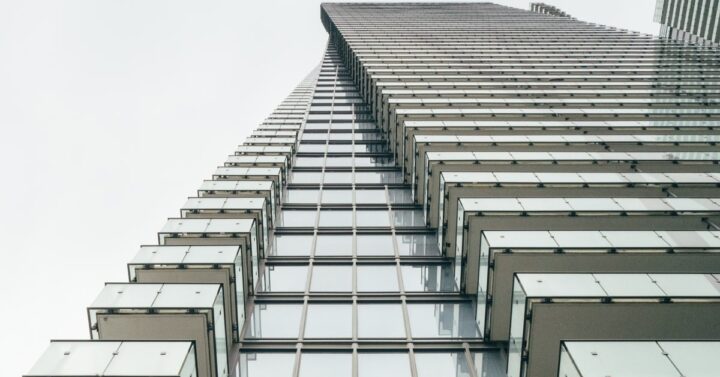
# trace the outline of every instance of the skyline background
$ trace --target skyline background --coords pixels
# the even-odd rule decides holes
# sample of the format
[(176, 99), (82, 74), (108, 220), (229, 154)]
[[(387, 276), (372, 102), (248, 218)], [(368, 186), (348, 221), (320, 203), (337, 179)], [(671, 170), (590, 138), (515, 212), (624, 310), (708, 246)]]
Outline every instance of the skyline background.
[[(320, 61), (328, 37), (319, 19), (319, 1), (289, 1), (271, 0), (254, 2), (165, 0), (148, 1), (74, 0), (0, 0), (0, 163), (4, 177), (0, 193), (2, 235), (0, 281), (4, 295), (0, 347), (6, 376), (25, 374), (52, 339), (88, 339), (87, 309), (105, 282), (127, 281), (126, 265), (141, 244), (156, 244), (156, 234), (168, 217), (177, 216), (181, 205), (214, 170)], [(655, 0), (548, 0), (548, 4), (556, 5), (577, 19), (653, 34), (660, 28), (652, 22)], [(529, 10), (529, 0), (508, 0), (493, 2)]]

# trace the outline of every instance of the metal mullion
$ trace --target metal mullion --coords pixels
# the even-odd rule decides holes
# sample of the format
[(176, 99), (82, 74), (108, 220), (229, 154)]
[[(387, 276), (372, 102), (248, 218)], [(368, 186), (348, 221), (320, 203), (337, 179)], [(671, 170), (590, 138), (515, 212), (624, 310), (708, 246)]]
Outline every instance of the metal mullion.
[(464, 354), (470, 372), (472, 376), (479, 376), (475, 365), (474, 360), (470, 351), (469, 346), (467, 343), (463, 343), (464, 350)]

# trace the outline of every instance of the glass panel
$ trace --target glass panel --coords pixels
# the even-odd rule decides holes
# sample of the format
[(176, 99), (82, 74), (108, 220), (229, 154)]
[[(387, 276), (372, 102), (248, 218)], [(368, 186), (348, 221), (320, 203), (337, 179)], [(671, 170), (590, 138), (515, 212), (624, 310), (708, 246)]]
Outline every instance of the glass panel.
[[(353, 176), (351, 172), (326, 172), (324, 178), (324, 183), (329, 184), (348, 184), (352, 183)], [(318, 180), (315, 182), (319, 182), (319, 178)]]
[(332, 292), (352, 292), (352, 266), (346, 266), (330, 265), (332, 266), (314, 265), (312, 274), (311, 291)]
[(352, 190), (333, 190), (325, 189), (322, 193), (322, 203), (327, 204), (352, 204)]
[[(306, 352), (302, 353), (299, 373), (299, 377), (340, 377), (352, 375), (352, 354), (346, 353), (313, 353)], [(246, 376), (249, 377), (256, 377), (254, 376)]]
[(385, 190), (356, 190), (356, 202), (364, 204), (386, 204), (386, 197)]
[(352, 255), (352, 244), (353, 240), (352, 235), (348, 234), (349, 235), (318, 235), (316, 241), (315, 255), (322, 256), (348, 256)]
[(308, 308), (305, 332), (305, 338), (352, 338), (352, 305), (348, 304), (309, 304)]
[(298, 152), (305, 153), (322, 153), (325, 151), (326, 145), (324, 144), (301, 144), (298, 149)]
[(393, 210), (394, 224), (395, 226), (404, 227), (425, 227), (424, 213), (420, 210)]
[(278, 221), (278, 227), (314, 227), (317, 211), (313, 210), (281, 210), (279, 214)]
[(318, 202), (319, 194), (318, 190), (297, 190), (291, 189), (287, 190), (285, 198), (286, 202), (290, 203), (309, 204), (317, 204)]
[(441, 255), (437, 245), (437, 240), (434, 235), (424, 234), (398, 234), (397, 237), (399, 254), (402, 256), (436, 256)]
[(353, 210), (320, 210), (320, 216), (319, 227), (353, 227)]
[(307, 235), (276, 235), (275, 238), (272, 255), (277, 256), (309, 256), (312, 246), (313, 236)]
[(394, 255), (393, 239), (391, 235), (357, 235), (357, 256), (390, 256)]
[(241, 358), (239, 367), (241, 376), (248, 377), (291, 377), (293, 374), (293, 370), (295, 359), (295, 353), (289, 353), (268, 352), (264, 353), (241, 353)]
[(316, 183), (320, 182), (322, 178), (322, 173), (318, 172), (292, 172), (290, 176), (289, 182), (297, 184)]
[(447, 353), (443, 352), (415, 352), (415, 359), (418, 375), (418, 377), (471, 377), (469, 367), (464, 353), (454, 352)]
[(356, 210), (356, 223), (358, 227), (390, 227), (389, 214), (387, 210)]
[(329, 167), (352, 167), (353, 165), (353, 158), (351, 157), (328, 157), (326, 161), (326, 166)]
[(297, 338), (299, 335), (299, 328), (302, 309), (302, 304), (268, 304), (256, 303), (251, 317), (251, 321), (247, 331), (247, 338)]
[(451, 265), (403, 265), (401, 268), (404, 287), (405, 291), (412, 292), (444, 292), (457, 291), (454, 281), (453, 269)]
[(358, 377), (411, 377), (410, 366), (410, 361), (407, 353), (391, 353), (358, 353)]
[(363, 265), (365, 266), (357, 266), (357, 288), (358, 292), (371, 292), (394, 291), (399, 291), (396, 266)]
[(322, 167), (324, 164), (324, 157), (297, 157), (295, 162), (295, 166), (298, 167)]
[(307, 266), (282, 266), (266, 265), (262, 280), (261, 291), (270, 292), (304, 292), (307, 278)]
[(472, 338), (479, 337), (479, 332), (475, 323), (474, 312), (472, 304), (468, 303), (447, 303), (425, 304), (408, 304), (408, 311), (412, 334), (413, 337), (422, 338), (446, 338), (451, 337)]
[(405, 338), (403, 314), (401, 304), (358, 304), (358, 336), (361, 338)]
[(353, 145), (351, 144), (329, 144), (328, 147), (328, 152), (331, 153), (349, 153), (353, 152)]
[(506, 367), (505, 362), (500, 352), (479, 352), (473, 354), (473, 360), (478, 377), (506, 377), (505, 370)]
[(411, 190), (403, 189), (389, 189), (388, 192), (390, 203), (397, 204), (404, 204), (413, 203), (412, 193)]

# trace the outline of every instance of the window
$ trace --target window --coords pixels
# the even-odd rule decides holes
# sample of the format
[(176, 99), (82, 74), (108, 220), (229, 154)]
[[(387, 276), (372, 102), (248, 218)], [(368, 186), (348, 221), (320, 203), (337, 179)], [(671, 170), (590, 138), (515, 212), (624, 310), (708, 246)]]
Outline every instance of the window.
[(406, 338), (405, 330), (401, 304), (358, 304), (358, 336), (361, 338)]
[(352, 281), (353, 275), (352, 270), (352, 266), (328, 265), (314, 265), (312, 274), (311, 291), (318, 292), (352, 292)]
[(352, 199), (353, 190), (329, 190), (327, 189), (322, 191), (322, 203), (327, 204), (352, 204), (353, 200)]
[(420, 210), (393, 210), (394, 225), (400, 227), (425, 227), (424, 213)]
[(346, 235), (318, 235), (316, 241), (315, 255), (320, 256), (352, 256), (352, 243), (353, 241), (351, 233)]
[[(299, 372), (299, 377), (331, 377), (352, 376), (352, 354), (348, 353), (319, 353), (303, 352), (301, 356), (301, 360)], [(252, 375), (248, 377), (256, 377)]]
[(265, 353), (241, 353), (240, 358), (240, 365), (238, 369), (247, 370), (247, 377), (292, 377), (295, 359), (295, 353), (289, 353), (285, 352), (281, 353), (271, 352)]
[(408, 292), (442, 292), (457, 291), (454, 280), (452, 265), (431, 265), (405, 265), (401, 266), (402, 275), (404, 290)]
[(386, 199), (385, 190), (356, 190), (356, 202), (363, 204), (386, 204)]
[(434, 235), (424, 234), (401, 234), (397, 236), (398, 246), (398, 250), (401, 256), (436, 256), (441, 255), (437, 245), (437, 239)]
[(268, 304), (256, 303), (251, 318), (251, 322), (248, 328), (247, 338), (297, 338), (299, 335), (299, 328), (302, 309), (302, 304)]
[(358, 227), (390, 227), (389, 214), (387, 210), (356, 210), (356, 222)]
[(278, 227), (315, 227), (315, 219), (317, 214), (317, 210), (283, 210), (279, 212)]
[(321, 181), (322, 177), (322, 173), (318, 172), (292, 172), (290, 176), (289, 182), (297, 184), (304, 184), (317, 183)]
[(353, 210), (320, 210), (320, 216), (319, 227), (353, 227)]
[(275, 235), (275, 240), (273, 246), (273, 250), (272, 255), (277, 256), (309, 256), (311, 251), (313, 236), (309, 235)]
[[(350, 172), (326, 172), (324, 178), (324, 183), (329, 184), (352, 184), (353, 174)], [(319, 179), (314, 182), (316, 183), (320, 181)]]
[(352, 304), (309, 304), (308, 308), (305, 332), (305, 337), (310, 338), (352, 338)]
[(303, 190), (291, 189), (286, 191), (285, 201), (289, 203), (308, 204), (318, 204), (319, 194), (318, 190)]
[(266, 265), (262, 280), (261, 290), (267, 292), (304, 292), (307, 279), (307, 266), (286, 266)]
[(466, 358), (464, 353), (454, 352), (415, 352), (415, 359), (418, 377), (472, 377)]
[(480, 336), (479, 332), (475, 324), (473, 307), (471, 303), (415, 303), (407, 305), (412, 335), (415, 338), (475, 338)]
[(394, 291), (399, 291), (396, 266), (392, 265), (388, 266), (374, 265), (357, 266), (357, 290), (360, 292), (371, 292)]
[(410, 366), (410, 360), (407, 353), (392, 353), (388, 352), (382, 353), (367, 353), (363, 352), (358, 354), (358, 377), (411, 377)]
[(393, 237), (390, 235), (357, 235), (357, 256), (390, 256), (394, 255)]

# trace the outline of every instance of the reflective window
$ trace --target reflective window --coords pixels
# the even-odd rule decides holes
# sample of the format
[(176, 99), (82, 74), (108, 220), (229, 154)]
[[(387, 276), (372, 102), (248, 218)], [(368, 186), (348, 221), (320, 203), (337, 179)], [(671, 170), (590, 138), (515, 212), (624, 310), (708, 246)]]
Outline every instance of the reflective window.
[(353, 165), (353, 158), (351, 157), (328, 157), (326, 161), (326, 166), (329, 167), (352, 167)]
[(322, 193), (322, 203), (327, 204), (352, 204), (352, 198), (353, 190), (339, 190), (325, 189)]
[(454, 352), (415, 352), (415, 359), (418, 375), (418, 377), (470, 377), (472, 376), (464, 353)]
[[(326, 172), (324, 178), (324, 183), (329, 184), (348, 184), (352, 183), (353, 176), (351, 172)], [(319, 182), (319, 179), (314, 182)]]
[(324, 164), (324, 158), (322, 157), (297, 157), (295, 162), (295, 166), (298, 167), (322, 167)]
[(298, 184), (317, 183), (321, 181), (322, 177), (322, 172), (291, 172), (289, 182), (292, 183)]
[(356, 202), (360, 204), (384, 204), (387, 202), (386, 197), (385, 190), (356, 190), (355, 194), (356, 198)]
[(505, 376), (506, 367), (506, 363), (503, 356), (498, 352), (479, 352), (473, 354), (473, 360), (476, 371), (479, 377), (484, 377)]
[(302, 304), (268, 304), (256, 303), (251, 317), (251, 321), (248, 327), (247, 333), (247, 337), (252, 338), (297, 338), (299, 335), (299, 328), (302, 309)]
[(298, 149), (298, 152), (305, 153), (321, 153), (325, 152), (326, 145), (324, 144), (301, 144)]
[(397, 204), (404, 204), (413, 203), (413, 200), (411, 191), (406, 189), (389, 189), (388, 192), (390, 203)]
[(451, 265), (447, 264), (445, 265), (405, 265), (401, 266), (403, 284), (405, 291), (412, 292), (445, 292), (457, 290), (454, 280), (454, 272)]
[(267, 292), (304, 292), (307, 278), (307, 266), (288, 266), (266, 265), (262, 280), (261, 290)]
[(353, 145), (351, 144), (329, 144), (328, 147), (328, 153), (349, 153), (353, 152)]
[(410, 366), (410, 360), (407, 353), (364, 353), (358, 353), (358, 377), (411, 377)]
[(348, 234), (346, 235), (318, 235), (316, 241), (315, 255), (322, 256), (352, 256), (352, 241), (353, 243), (352, 235)]
[(280, 227), (314, 227), (315, 223), (315, 219), (317, 215), (317, 211), (313, 210), (283, 210), (279, 212), (278, 225)]
[(394, 291), (399, 291), (399, 288), (397, 276), (397, 269), (395, 265), (388, 266), (372, 265), (357, 266), (357, 290), (360, 292), (371, 292)]
[(356, 223), (358, 227), (390, 227), (389, 215), (388, 210), (356, 210)]
[[(352, 354), (348, 353), (317, 353), (303, 352), (301, 356), (301, 360), (299, 372), (299, 377), (339, 377), (352, 375)], [(252, 375), (247, 377), (256, 377)]]
[(313, 236), (309, 235), (275, 235), (272, 255), (279, 256), (309, 256), (311, 251), (312, 246)]
[(475, 323), (473, 307), (471, 303), (414, 303), (407, 305), (411, 329), (413, 337), (422, 338), (446, 338), (450, 337), (473, 338), (480, 336)]
[(308, 307), (305, 331), (305, 337), (310, 338), (352, 338), (352, 305), (348, 304), (309, 304)]
[(358, 304), (358, 336), (361, 338), (403, 338), (406, 336), (404, 328), (404, 322), (401, 304)]
[(241, 353), (239, 369), (247, 372), (242, 374), (243, 376), (256, 377), (292, 377), (295, 359), (295, 353), (264, 352), (266, 353)]
[(399, 254), (405, 256), (436, 256), (441, 255), (437, 245), (437, 239), (434, 235), (424, 234), (398, 234), (397, 237)]
[(420, 210), (393, 210), (394, 225), (401, 227), (425, 227), (424, 213)]
[(318, 204), (319, 194), (318, 190), (303, 190), (291, 189), (286, 191), (285, 201), (289, 203), (308, 204)]
[(320, 216), (319, 227), (353, 227), (353, 210), (320, 210)]
[(357, 235), (357, 256), (390, 256), (394, 255), (393, 238), (391, 235)]
[(320, 292), (352, 292), (352, 266), (326, 265), (314, 265), (312, 273), (311, 291)]

